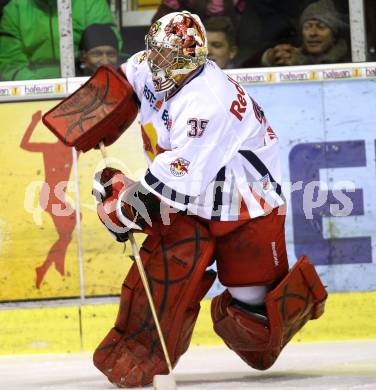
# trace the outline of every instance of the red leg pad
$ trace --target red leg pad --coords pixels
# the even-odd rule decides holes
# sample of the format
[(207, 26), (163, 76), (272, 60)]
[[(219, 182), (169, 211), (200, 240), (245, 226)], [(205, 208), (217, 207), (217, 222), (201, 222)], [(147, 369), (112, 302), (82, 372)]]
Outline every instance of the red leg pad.
[(283, 348), (288, 342), (304, 325), (308, 320), (320, 317), (323, 312), (327, 293), (311, 262), (306, 257), (302, 257), (295, 265), (278, 286), (266, 295), (266, 301), (267, 319), (263, 319), (252, 313), (238, 308), (232, 305), (232, 297), (227, 290), (222, 294), (214, 298), (212, 302), (212, 316), (215, 331), (225, 342), (231, 348), (246, 362), (255, 369), (264, 370), (269, 368), (275, 361)]
[[(141, 258), (145, 268), (162, 331), (164, 335), (172, 365), (176, 364), (179, 358), (188, 348), (193, 330), (200, 308), (200, 302), (215, 280), (215, 272), (205, 271), (213, 256), (215, 241), (204, 226), (190, 217), (177, 215), (171, 226), (159, 226), (145, 241), (140, 251)], [(94, 356), (94, 364), (115, 384), (122, 387), (140, 387), (149, 384), (156, 374), (168, 373), (168, 369), (140, 276), (135, 263), (131, 268), (122, 286), (121, 299), (119, 310), (115, 325), (95, 351)]]

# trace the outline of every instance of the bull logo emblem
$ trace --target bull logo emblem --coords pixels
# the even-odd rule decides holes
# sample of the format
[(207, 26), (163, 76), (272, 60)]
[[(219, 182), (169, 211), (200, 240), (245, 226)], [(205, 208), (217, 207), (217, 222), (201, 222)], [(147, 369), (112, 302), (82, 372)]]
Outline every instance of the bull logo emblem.
[(190, 162), (182, 158), (178, 158), (171, 163), (170, 164), (170, 172), (175, 176), (180, 177), (188, 173), (188, 169)]

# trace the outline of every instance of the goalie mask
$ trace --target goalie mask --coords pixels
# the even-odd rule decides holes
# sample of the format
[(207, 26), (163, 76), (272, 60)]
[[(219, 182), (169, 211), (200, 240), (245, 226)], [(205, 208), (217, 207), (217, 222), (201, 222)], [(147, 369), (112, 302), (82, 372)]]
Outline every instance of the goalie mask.
[(204, 27), (199, 17), (186, 11), (167, 14), (153, 24), (145, 38), (147, 59), (152, 75), (153, 84), (157, 92), (166, 91), (177, 85), (183, 77), (205, 63), (207, 56), (207, 40)]

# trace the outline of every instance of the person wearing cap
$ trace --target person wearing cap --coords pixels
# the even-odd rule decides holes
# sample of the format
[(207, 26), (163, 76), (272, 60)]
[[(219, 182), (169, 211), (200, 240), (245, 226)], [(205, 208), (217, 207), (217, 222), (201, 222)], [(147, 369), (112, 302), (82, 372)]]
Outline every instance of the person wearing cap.
[(79, 48), (80, 49), (80, 53), (78, 61), (79, 67), (77, 74), (79, 76), (92, 76), (99, 67), (105, 64), (109, 64), (115, 67), (118, 66), (119, 59), (118, 40), (110, 24), (92, 24), (86, 28), (82, 35)]
[(315, 64), (336, 63), (347, 62), (351, 61), (348, 45), (341, 35), (345, 25), (331, 0), (320, 0), (320, 1), (310, 4), (303, 12), (300, 18), (300, 24), (302, 39), (302, 47), (295, 47), (290, 44), (279, 44), (265, 51), (262, 57), (261, 62), (263, 66), (273, 66), (296, 65)]

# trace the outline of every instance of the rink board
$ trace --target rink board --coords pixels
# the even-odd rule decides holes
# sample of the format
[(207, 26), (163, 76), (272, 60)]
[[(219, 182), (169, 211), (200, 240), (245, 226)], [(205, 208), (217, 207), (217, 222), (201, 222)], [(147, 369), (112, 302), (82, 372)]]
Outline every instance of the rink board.
[[(110, 326), (117, 311), (116, 305), (92, 306), (84, 299), (118, 295), (123, 279), (131, 264), (129, 247), (124, 255), (122, 246), (113, 241), (97, 219), (94, 199), (91, 195), (92, 177), (103, 165), (100, 153), (95, 151), (77, 155), (60, 144), (41, 123), (40, 116), (56, 104), (59, 99), (79, 86), (83, 80), (60, 79), (31, 82), (0, 83), (0, 146), (2, 151), (0, 209), (0, 310), (1, 323), (5, 325), (0, 353), (91, 349)], [(371, 63), (358, 69), (354, 63), (346, 70), (303, 69), (297, 70), (292, 68), (230, 72), (234, 79), (244, 84), (246, 89), (263, 108), (272, 128), (280, 138), (284, 179), (282, 185), (288, 204), (286, 236), (290, 265), (304, 252), (311, 258), (329, 291), (344, 294), (332, 294), (327, 316), (304, 329), (301, 337), (308, 340), (329, 337), (375, 337), (375, 330), (369, 322), (375, 310), (376, 270), (375, 230), (376, 206), (373, 200), (376, 188), (375, 135), (376, 120), (374, 114), (376, 65)], [(112, 158), (111, 164), (121, 169), (136, 180), (146, 171), (138, 121), (107, 151)], [(199, 344), (218, 341), (212, 334), (207, 300), (193, 340)], [(54, 299), (80, 298), (82, 303), (55, 307)], [(7, 305), (21, 301), (27, 304), (34, 301), (35, 309), (23, 308), (20, 302), (18, 310), (6, 310)], [(329, 326), (326, 318), (342, 318), (339, 332)], [(102, 331), (99, 335), (84, 331), (86, 327), (92, 329), (91, 322)], [(218, 294), (223, 288), (217, 281), (208, 296)], [(63, 340), (53, 329), (65, 332)], [(319, 332), (310, 335), (308, 330), (317, 328)], [(33, 339), (33, 334), (41, 334), (41, 340)], [(150, 141), (154, 147), (153, 133), (149, 133)], [(138, 234), (137, 238), (139, 245), (143, 237)], [(60, 215), (52, 215), (52, 208)]]
[[(0, 301), (26, 301), (84, 296), (110, 296), (118, 294), (123, 279), (131, 264), (128, 251), (123, 255), (123, 246), (115, 242), (97, 218), (95, 200), (91, 193), (93, 176), (104, 164), (99, 150), (73, 156), (74, 150), (65, 146), (55, 138), (39, 119), (41, 115), (55, 105), (58, 101), (33, 101), (20, 103), (12, 102), (0, 104), (0, 145), (2, 152), (0, 210)], [(146, 169), (139, 138), (139, 129), (136, 123), (116, 144), (108, 148), (109, 163), (128, 173), (129, 177), (138, 178)], [(38, 289), (36, 276), (45, 270)], [(77, 219), (77, 198), (81, 217)], [(140, 244), (143, 235), (137, 234), (136, 239)]]
[[(2, 328), (0, 335), (0, 355), (13, 354), (46, 353), (56, 353), (86, 351), (93, 351), (113, 325), (118, 309), (117, 304), (98, 305), (67, 306), (11, 310), (0, 310), (0, 321)], [(376, 339), (376, 292), (368, 293), (334, 293), (329, 296), (324, 316), (318, 320), (311, 321), (293, 338), (293, 342), (305, 342), (362, 339)], [(202, 303), (202, 308), (194, 331), (191, 346), (206, 346), (223, 345), (222, 340), (214, 333), (210, 316), (210, 301), (205, 299)]]

